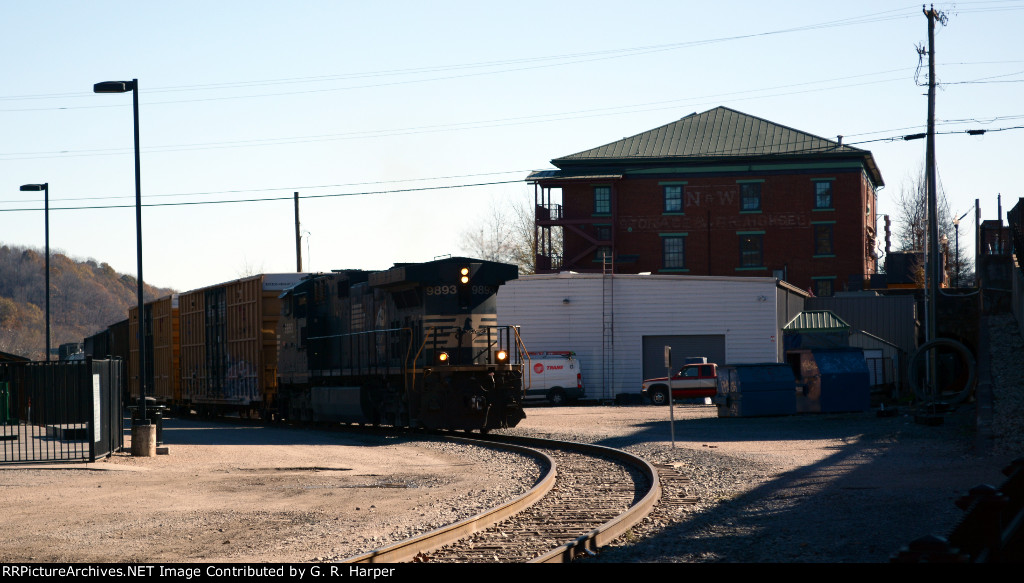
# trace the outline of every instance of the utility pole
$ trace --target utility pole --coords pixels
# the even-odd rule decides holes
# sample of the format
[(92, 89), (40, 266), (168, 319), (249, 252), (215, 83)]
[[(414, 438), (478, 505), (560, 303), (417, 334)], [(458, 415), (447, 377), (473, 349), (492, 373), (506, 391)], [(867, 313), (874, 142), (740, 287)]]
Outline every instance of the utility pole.
[(297, 273), (302, 273), (301, 243), (299, 213), (299, 192), (294, 192), (294, 211), (295, 233), (296, 254), (297, 264)]
[[(935, 10), (933, 4), (931, 9), (923, 11), (928, 20), (928, 105), (926, 163), (926, 177), (928, 225), (927, 246), (926, 279), (928, 283), (926, 293), (926, 343), (934, 340), (938, 337), (937, 328), (937, 304), (941, 275), (937, 212), (937, 177), (935, 147), (935, 97), (936, 75), (934, 36), (936, 19), (944, 24), (946, 19), (945, 15)], [(935, 397), (939, 394), (936, 358), (932, 351), (927, 356), (927, 383)]]
[(935, 22), (939, 17), (933, 6), (930, 10), (923, 10), (928, 20), (928, 56), (929, 60), (928, 87), (928, 105), (926, 163), (926, 177), (928, 225), (927, 250), (928, 250), (927, 269), (928, 276), (926, 342), (930, 342), (937, 337), (936, 328), (937, 324), (936, 307), (940, 276), (938, 242), (937, 205), (937, 190), (936, 185), (937, 175), (935, 159), (935, 55), (934, 38)]

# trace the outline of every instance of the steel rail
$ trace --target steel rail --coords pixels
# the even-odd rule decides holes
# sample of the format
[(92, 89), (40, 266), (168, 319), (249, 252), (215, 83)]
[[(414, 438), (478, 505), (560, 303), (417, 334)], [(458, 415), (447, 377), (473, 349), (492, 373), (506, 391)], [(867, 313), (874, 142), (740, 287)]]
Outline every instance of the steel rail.
[[(503, 447), (509, 451), (532, 457), (538, 457), (547, 464), (548, 470), (529, 491), (510, 501), (479, 514), (447, 526), (366, 553), (341, 560), (340, 563), (392, 563), (412, 561), (417, 555), (437, 549), (489, 527), (517, 514), (543, 497), (554, 487), (556, 480), (556, 464), (550, 456), (524, 446), (510, 443), (500, 443)], [(477, 445), (482, 440), (462, 437), (447, 436), (450, 440)]]
[(341, 561), (345, 563), (377, 563), (410, 561), (420, 554), (429, 552), (462, 539), (511, 517), (537, 502), (552, 489), (555, 483), (556, 467), (550, 456), (529, 448), (536, 447), (565, 450), (607, 458), (637, 468), (650, 484), (650, 488), (643, 497), (615, 518), (528, 561), (532, 563), (567, 563), (582, 555), (592, 555), (627, 531), (650, 513), (661, 497), (662, 490), (657, 469), (646, 460), (617, 449), (592, 444), (558, 441), (541, 438), (492, 434), (478, 437), (448, 437), (467, 443), (499, 444), (526, 455), (541, 456), (549, 465), (549, 470), (530, 491), (507, 503), (449, 526)]
[(489, 438), (494, 441), (510, 439), (540, 447), (571, 449), (613, 459), (637, 467), (650, 482), (651, 488), (639, 501), (617, 517), (586, 533), (551, 550), (529, 561), (529, 563), (567, 563), (581, 555), (594, 555), (601, 548), (609, 544), (638, 523), (651, 512), (661, 497), (662, 491), (658, 472), (655, 467), (644, 459), (621, 450), (598, 445), (575, 442), (564, 442), (532, 437), (517, 437), (494, 435)]

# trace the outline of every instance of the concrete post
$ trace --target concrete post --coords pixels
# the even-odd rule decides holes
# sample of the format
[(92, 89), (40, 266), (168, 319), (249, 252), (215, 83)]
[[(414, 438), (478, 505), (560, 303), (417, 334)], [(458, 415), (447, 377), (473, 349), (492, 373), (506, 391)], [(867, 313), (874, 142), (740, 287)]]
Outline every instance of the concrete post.
[(156, 455), (156, 441), (157, 427), (148, 420), (138, 420), (132, 425), (131, 432), (131, 452), (132, 456), (147, 457), (152, 457)]

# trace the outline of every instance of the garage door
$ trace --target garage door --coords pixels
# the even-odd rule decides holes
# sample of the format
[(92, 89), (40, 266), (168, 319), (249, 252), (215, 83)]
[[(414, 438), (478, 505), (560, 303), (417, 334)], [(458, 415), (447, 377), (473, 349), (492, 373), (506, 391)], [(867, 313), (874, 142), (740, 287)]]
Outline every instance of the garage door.
[(725, 364), (725, 335), (659, 335), (657, 336), (643, 336), (643, 378), (665, 376), (666, 371), (664, 363), (664, 347), (669, 345), (672, 349), (672, 364), (675, 369), (684, 364), (687, 357), (706, 357), (708, 362), (719, 364)]

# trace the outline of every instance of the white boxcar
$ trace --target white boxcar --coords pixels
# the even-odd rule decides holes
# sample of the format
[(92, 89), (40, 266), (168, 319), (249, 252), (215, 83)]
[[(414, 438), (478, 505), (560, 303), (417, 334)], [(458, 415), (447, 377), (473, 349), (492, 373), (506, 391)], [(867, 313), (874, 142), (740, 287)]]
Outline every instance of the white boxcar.
[(782, 361), (781, 327), (802, 310), (807, 294), (789, 284), (770, 277), (724, 277), (664, 275), (614, 275), (563, 273), (559, 274), (523, 276), (500, 287), (497, 299), (498, 323), (519, 325), (526, 348), (531, 351), (561, 350), (570, 345), (580, 359), (583, 377), (587, 379), (587, 399), (607, 400), (639, 397), (643, 378), (665, 376), (664, 346), (672, 346), (672, 364), (678, 367), (689, 357), (703, 357), (716, 364), (778, 362)]

